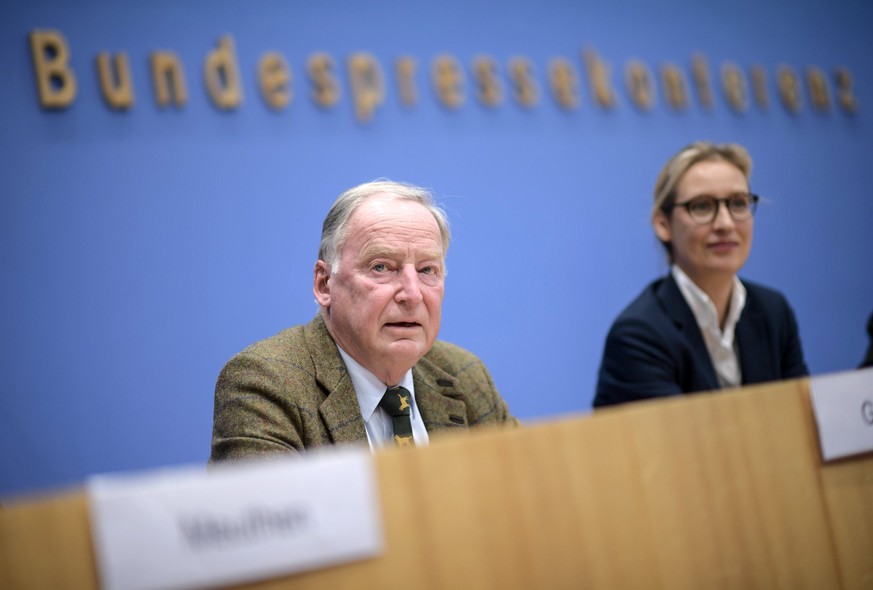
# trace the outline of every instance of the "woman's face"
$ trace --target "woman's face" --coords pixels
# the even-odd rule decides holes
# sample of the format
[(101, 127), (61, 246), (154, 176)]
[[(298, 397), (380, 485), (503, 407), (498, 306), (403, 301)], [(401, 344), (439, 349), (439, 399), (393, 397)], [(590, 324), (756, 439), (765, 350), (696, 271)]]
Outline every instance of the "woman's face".
[[(725, 203), (720, 203), (714, 220), (708, 223), (699, 223), (694, 221), (685, 207), (677, 206), (668, 214), (659, 211), (654, 218), (654, 229), (660, 240), (671, 243), (674, 262), (699, 286), (712, 279), (731, 278), (743, 267), (750, 253), (753, 232), (754, 218), (741, 221), (733, 220)], [(688, 169), (677, 186), (675, 204), (680, 205), (699, 197), (706, 196), (722, 199), (736, 193), (747, 193), (749, 189), (747, 180), (741, 170), (731, 163), (721, 160), (699, 162)]]

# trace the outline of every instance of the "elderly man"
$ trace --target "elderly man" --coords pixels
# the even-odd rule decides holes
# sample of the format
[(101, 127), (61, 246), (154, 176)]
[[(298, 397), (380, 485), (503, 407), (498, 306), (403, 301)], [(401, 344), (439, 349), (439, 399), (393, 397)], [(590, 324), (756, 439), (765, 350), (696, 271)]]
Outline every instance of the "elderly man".
[(279, 452), (298, 452), (309, 448), (342, 443), (368, 444), (372, 450), (386, 445), (425, 445), (430, 437), (476, 426), (517, 424), (480, 359), (460, 347), (437, 340), (446, 272), (445, 261), (450, 235), (446, 216), (425, 189), (397, 182), (379, 181), (358, 186), (341, 194), (325, 218), (312, 291), (321, 310), (309, 324), (289, 328), (240, 352), (225, 365), (216, 384), (211, 461), (244, 458)]

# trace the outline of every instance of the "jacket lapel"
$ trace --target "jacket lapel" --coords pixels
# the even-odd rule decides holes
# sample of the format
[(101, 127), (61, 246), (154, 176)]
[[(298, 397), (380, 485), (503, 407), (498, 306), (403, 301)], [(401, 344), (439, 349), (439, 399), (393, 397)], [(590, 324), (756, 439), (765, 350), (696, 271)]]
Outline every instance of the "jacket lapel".
[(367, 438), (365, 426), (360, 411), (360, 407), (350, 377), (337, 347), (319, 314), (306, 327), (307, 344), (310, 349), (315, 370), (315, 379), (327, 394), (319, 410), (322, 419), (333, 443), (367, 442)]
[(773, 366), (769, 348), (765, 344), (768, 340), (766, 330), (766, 324), (760, 310), (756, 309), (754, 300), (748, 297), (741, 316), (736, 327), (736, 333), (743, 383), (756, 383), (768, 380), (774, 377), (768, 372), (768, 367)]
[[(336, 346), (319, 314), (306, 327), (306, 336), (316, 373), (315, 378), (327, 395), (319, 410), (322, 419), (333, 443), (359, 443), (367, 441), (366, 429), (351, 379)], [(444, 430), (467, 427), (466, 403), (463, 392), (459, 391), (456, 379), (423, 357), (413, 368), (413, 376), (416, 403), (429, 434)]]
[(691, 310), (673, 277), (671, 272), (655, 292), (662, 306), (678, 330), (688, 342), (691, 356), (691, 362), (697, 367), (707, 383), (709, 389), (719, 389), (719, 383), (710, 357), (697, 322)]
[(416, 403), (429, 434), (444, 430), (467, 427), (466, 403), (463, 392), (459, 390), (457, 380), (424, 357), (413, 368), (413, 377)]

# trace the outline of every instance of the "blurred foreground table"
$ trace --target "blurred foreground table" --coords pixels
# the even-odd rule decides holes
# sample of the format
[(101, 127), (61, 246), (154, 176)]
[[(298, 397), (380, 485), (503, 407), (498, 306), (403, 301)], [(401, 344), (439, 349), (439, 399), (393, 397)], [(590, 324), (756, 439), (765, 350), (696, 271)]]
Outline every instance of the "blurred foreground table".
[[(247, 588), (484, 588), (695, 589), (715, 588), (808, 589), (873, 589), (873, 453), (826, 464), (822, 462), (809, 397), (809, 379), (798, 380), (613, 408), (587, 415), (540, 422), (520, 429), (476, 431), (455, 438), (437, 439), (427, 448), (381, 452), (374, 456), (379, 483), (386, 548), (377, 558), (239, 586)], [(89, 529), (88, 506), (84, 492), (75, 491), (13, 503), (0, 514), (0, 589), (99, 588)]]

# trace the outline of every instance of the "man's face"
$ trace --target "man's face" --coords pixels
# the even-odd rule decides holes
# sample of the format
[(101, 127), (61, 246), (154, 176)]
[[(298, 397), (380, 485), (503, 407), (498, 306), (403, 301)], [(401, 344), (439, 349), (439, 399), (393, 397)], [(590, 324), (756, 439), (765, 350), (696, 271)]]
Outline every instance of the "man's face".
[(371, 196), (359, 206), (350, 219), (348, 236), (339, 254), (339, 267), (336, 273), (322, 260), (316, 264), (314, 289), (317, 301), (323, 307), (326, 325), (337, 343), (354, 359), (389, 385), (393, 385), (430, 349), (437, 337), (440, 325), (445, 273), (443, 245), (438, 225), (430, 212), (423, 205), (384, 194)]

